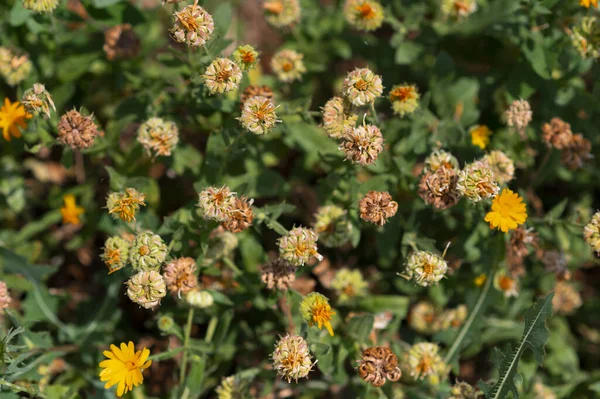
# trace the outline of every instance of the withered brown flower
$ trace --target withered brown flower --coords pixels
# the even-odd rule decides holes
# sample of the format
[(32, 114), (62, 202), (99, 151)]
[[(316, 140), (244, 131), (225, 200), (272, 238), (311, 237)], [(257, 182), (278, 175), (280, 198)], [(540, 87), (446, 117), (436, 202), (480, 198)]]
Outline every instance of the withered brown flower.
[(358, 373), (361, 378), (375, 387), (380, 387), (385, 384), (386, 380), (389, 380), (394, 382), (399, 380), (402, 374), (400, 369), (398, 366), (398, 358), (389, 348), (380, 346), (366, 348), (362, 354), (362, 358), (358, 367)]
[(274, 94), (271, 88), (265, 85), (260, 86), (256, 85), (248, 85), (240, 96), (241, 107), (243, 108), (243, 104), (245, 103), (247, 99), (257, 96), (261, 96), (271, 100), (273, 100)]
[(185, 294), (197, 287), (197, 278), (195, 274), (196, 267), (196, 263), (194, 259), (189, 257), (183, 257), (175, 259), (165, 266), (163, 270), (163, 276), (168, 290), (173, 294), (177, 294), (181, 298), (181, 294)]
[(591, 152), (591, 143), (580, 134), (574, 134), (568, 146), (563, 149), (561, 153), (561, 161), (565, 166), (571, 170), (575, 170), (583, 167), (584, 162), (592, 158)]
[(103, 49), (106, 54), (107, 59), (111, 61), (117, 59), (133, 58), (138, 55), (140, 48), (140, 40), (133, 30), (131, 24), (120, 24), (122, 25), (117, 25), (105, 31), (105, 42)]
[(572, 140), (573, 133), (572, 133), (570, 124), (557, 117), (551, 119), (550, 123), (545, 123), (542, 127), (542, 133), (543, 131), (542, 139), (549, 147), (553, 147), (559, 150), (566, 148)]
[(419, 184), (418, 193), (423, 200), (437, 209), (446, 209), (455, 205), (459, 202), (461, 195), (457, 188), (458, 176), (456, 170), (452, 168), (441, 167), (432, 172), (431, 170), (423, 175)]
[(364, 220), (382, 226), (386, 223), (388, 219), (392, 217), (396, 214), (398, 207), (398, 203), (392, 200), (391, 196), (388, 192), (370, 191), (360, 200), (359, 205), (360, 217)]
[(61, 116), (58, 126), (58, 140), (60, 143), (73, 149), (85, 149), (91, 147), (96, 137), (99, 133), (96, 125), (93, 120), (93, 116), (84, 116), (74, 109)]
[(240, 198), (236, 197), (233, 202), (232, 208), (228, 214), (227, 218), (221, 225), (227, 230), (234, 233), (240, 232), (251, 226), (254, 217), (253, 212), (251, 207), (252, 201), (244, 197)]
[(526, 272), (524, 266), (524, 258), (529, 255), (530, 251), (527, 245), (531, 245), (537, 248), (538, 242), (538, 235), (531, 228), (527, 229), (520, 225), (517, 229), (511, 231), (510, 238), (506, 245), (506, 257), (509, 274), (514, 278), (526, 275)]
[(296, 268), (290, 265), (287, 261), (274, 257), (267, 262), (261, 269), (261, 281), (270, 289), (288, 290), (295, 280), (295, 276)]

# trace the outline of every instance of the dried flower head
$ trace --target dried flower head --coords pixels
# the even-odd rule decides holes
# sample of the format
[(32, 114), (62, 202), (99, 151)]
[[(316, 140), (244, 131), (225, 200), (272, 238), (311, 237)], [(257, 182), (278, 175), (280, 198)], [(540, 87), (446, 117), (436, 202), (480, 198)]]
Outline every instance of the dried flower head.
[(591, 143), (580, 134), (574, 134), (571, 141), (568, 146), (561, 151), (561, 161), (565, 166), (571, 170), (575, 170), (583, 167), (585, 162), (594, 157), (590, 154), (591, 150)]
[(493, 284), (496, 289), (502, 292), (506, 298), (515, 296), (514, 297), (518, 296), (520, 288), (518, 280), (509, 276), (505, 271), (499, 271), (494, 277)]
[(48, 13), (52, 13), (59, 4), (59, 0), (22, 0), (24, 8), (41, 13), (43, 12)]
[(164, 262), (169, 251), (168, 248), (160, 236), (149, 231), (145, 231), (137, 234), (130, 250), (130, 255), (129, 259), (134, 270), (158, 270)]
[(582, 305), (582, 299), (580, 294), (573, 284), (568, 282), (560, 281), (556, 283), (552, 300), (553, 311), (560, 314), (565, 315), (571, 314)]
[(431, 377), (437, 378), (438, 380), (444, 379), (448, 371), (448, 368), (439, 354), (439, 348), (437, 344), (426, 342), (422, 342), (413, 345), (407, 355), (408, 368), (412, 377), (419, 380), (429, 377), (431, 382)]
[(35, 83), (32, 88), (29, 89), (24, 92), (21, 102), (28, 113), (35, 115), (42, 113), (44, 113), (49, 119), (51, 110), (57, 111), (50, 95), (43, 84)]
[(347, 268), (342, 268), (336, 272), (335, 276), (331, 282), (331, 287), (336, 291), (338, 298), (340, 304), (348, 303), (356, 298), (360, 298), (366, 296), (368, 291), (368, 283), (364, 280), (363, 276), (359, 270), (351, 270)]
[(389, 99), (392, 104), (392, 108), (395, 114), (399, 115), (401, 117), (412, 114), (419, 106), (420, 95), (416, 86), (417, 85), (410, 85), (405, 83), (403, 84), (393, 86), (388, 96)]
[(257, 135), (262, 135), (268, 133), (279, 121), (275, 112), (276, 107), (270, 98), (259, 96), (255, 96), (248, 99), (244, 102), (241, 115), (238, 119), (243, 128)]
[(427, 172), (434, 172), (443, 167), (449, 169), (454, 169), (459, 170), (458, 160), (450, 153), (440, 149), (433, 152), (426, 158), (424, 162), (425, 166), (424, 171)]
[(237, 47), (235, 51), (232, 54), (233, 58), (243, 71), (249, 70), (255, 67), (259, 59), (259, 54), (253, 46), (249, 45), (242, 45)]
[(592, 249), (596, 252), (600, 254), (600, 212), (596, 212), (593, 216), (591, 220), (584, 228), (584, 233), (583, 235), (585, 240)]
[(159, 305), (161, 300), (166, 294), (166, 286), (163, 277), (157, 272), (153, 270), (142, 270), (130, 278), (127, 283), (127, 294), (131, 301), (132, 301), (147, 309), (152, 309)]
[(343, 83), (342, 92), (344, 96), (352, 105), (359, 106), (364, 106), (373, 103), (377, 97), (382, 97), (383, 89), (381, 76), (375, 74), (368, 68), (356, 68), (356, 69), (348, 73)]
[(103, 49), (106, 55), (107, 59), (111, 61), (119, 59), (124, 59), (135, 58), (138, 54), (140, 50), (140, 40), (133, 30), (131, 24), (121, 24), (110, 28), (105, 31), (105, 44), (103, 45)]
[(525, 100), (521, 99), (513, 101), (507, 110), (506, 110), (504, 115), (506, 119), (508, 126), (515, 128), (518, 133), (524, 137), (525, 128), (528, 126), (532, 119), (532, 113), (530, 104)]
[(0, 74), (9, 86), (15, 86), (30, 76), (33, 66), (27, 54), (20, 50), (15, 50), (4, 47), (0, 47)]
[(233, 61), (227, 58), (216, 58), (207, 68), (205, 72), (202, 76), (207, 87), (208, 87), (210, 94), (229, 92), (237, 88), (242, 78), (242, 71), (238, 65)]
[(209, 291), (195, 289), (188, 292), (185, 297), (186, 302), (191, 306), (197, 308), (201, 309), (205, 309), (211, 307), (214, 302), (214, 298)]
[(461, 20), (467, 17), (477, 11), (477, 5), (476, 0), (443, 0), (441, 6), (441, 12), (446, 18), (450, 18), (456, 20)]
[(447, 399), (477, 399), (481, 397), (481, 392), (476, 389), (476, 388), (465, 382), (456, 382), (452, 387), (450, 392), (451, 396)]
[(217, 399), (248, 399), (252, 397), (249, 394), (248, 383), (244, 379), (237, 375), (233, 375), (226, 378), (222, 379), (221, 383), (215, 390), (217, 395)]
[(431, 302), (425, 301), (420, 301), (411, 308), (408, 319), (409, 325), (420, 334), (426, 334), (428, 335), (436, 333), (438, 330), (439, 324), (436, 322), (439, 316), (439, 312)]
[(313, 226), (314, 231), (318, 234), (320, 243), (321, 241), (325, 247), (338, 247), (343, 245), (349, 241), (352, 231), (352, 225), (347, 215), (347, 211), (340, 207), (335, 205), (329, 205), (327, 206), (320, 207), (315, 215), (315, 222)]
[(446, 274), (448, 267), (447, 262), (441, 257), (428, 251), (416, 251), (411, 254), (407, 260), (405, 272), (402, 276), (408, 279), (413, 280), (419, 285), (425, 287), (432, 285), (440, 281)]
[(452, 328), (459, 328), (463, 324), (466, 319), (467, 315), (467, 307), (462, 304), (453, 309), (444, 310), (436, 320), (435, 323), (436, 324), (435, 329), (437, 331), (443, 331)]
[(101, 258), (108, 268), (110, 274), (125, 267), (127, 265), (131, 243), (119, 236), (114, 236), (108, 238), (105, 242)]
[(357, 29), (365, 31), (372, 31), (377, 29), (382, 25), (384, 18), (384, 11), (382, 6), (377, 0), (346, 0), (344, 7), (344, 15), (347, 22)]
[(4, 281), (0, 281), (0, 314), (11, 305), (12, 301), (12, 300), (8, 291), (8, 287)]
[(167, 289), (173, 294), (181, 298), (181, 294), (186, 294), (197, 287), (197, 278), (195, 274), (196, 270), (196, 263), (194, 259), (189, 257), (181, 257), (173, 260), (163, 267), (163, 277), (165, 281)]
[(302, 74), (306, 73), (306, 68), (303, 61), (304, 55), (292, 50), (281, 50), (275, 54), (271, 60), (271, 66), (280, 81), (288, 83), (297, 80), (301, 80)]
[(290, 265), (287, 261), (277, 258), (271, 258), (261, 269), (261, 280), (270, 290), (277, 289), (285, 291), (289, 289), (295, 280), (295, 276), (296, 268)]
[(533, 232), (533, 228), (526, 229), (523, 225), (511, 231), (510, 238), (506, 245), (506, 261), (509, 274), (514, 277), (520, 277), (525, 275), (526, 273), (524, 266), (524, 259), (529, 255), (530, 251), (528, 245), (537, 246), (538, 241), (538, 237), (537, 233)]
[(208, 249), (205, 256), (205, 260), (215, 261), (226, 257), (230, 257), (238, 246), (239, 241), (236, 235), (227, 231), (221, 226), (213, 230), (209, 236)]
[(214, 187), (209, 187), (203, 190), (199, 194), (199, 200), (198, 205), (204, 219), (209, 220), (213, 220), (219, 222), (224, 222), (228, 220), (229, 216), (236, 204), (236, 193), (231, 191), (226, 185), (220, 188)]
[(359, 210), (361, 219), (365, 221), (373, 223), (382, 226), (386, 223), (388, 219), (392, 217), (396, 214), (398, 207), (398, 203), (392, 200), (391, 196), (388, 192), (370, 191), (359, 201)]
[(379, 154), (383, 149), (383, 137), (380, 130), (376, 126), (367, 124), (350, 129), (345, 131), (340, 138), (339, 150), (343, 151), (346, 159), (363, 166), (373, 164), (377, 159)]
[(315, 256), (320, 262), (323, 258), (317, 251), (317, 244), (318, 237), (316, 233), (311, 229), (300, 227), (295, 227), (286, 234), (278, 239), (279, 251), (279, 255), (280, 259), (288, 261), (293, 266), (302, 266)]
[(427, 204), (431, 205), (437, 209), (446, 209), (456, 205), (462, 196), (461, 192), (457, 188), (458, 177), (457, 170), (453, 168), (439, 167), (433, 172), (426, 172), (421, 178), (418, 190), (419, 195)]
[(222, 226), (228, 231), (235, 233), (238, 233), (246, 229), (251, 226), (254, 216), (251, 206), (253, 202), (245, 197), (240, 198), (236, 197), (233, 202), (226, 220), (222, 222)]
[(293, 335), (287, 334), (276, 343), (274, 351), (271, 356), (273, 361), (273, 367), (281, 377), (286, 379), (290, 384), (293, 379), (297, 382), (299, 378), (307, 377), (315, 363), (312, 362), (312, 357), (309, 350), (308, 344), (305, 339), (298, 335)]
[(485, 125), (475, 125), (468, 131), (471, 137), (471, 141), (473, 145), (477, 146), (481, 149), (485, 149), (490, 141), (490, 136), (493, 132)]
[(358, 116), (347, 111), (346, 108), (347, 108), (343, 98), (339, 97), (334, 97), (326, 103), (322, 109), (322, 126), (329, 136), (330, 137), (336, 139), (342, 137), (345, 132), (354, 128), (355, 127)]
[(205, 45), (214, 31), (214, 22), (212, 16), (200, 6), (193, 4), (185, 7), (181, 10), (174, 13), (174, 25), (170, 30), (174, 40), (180, 43), (185, 43), (189, 46), (196, 47)]
[(95, 138), (98, 136), (99, 132), (92, 116), (85, 116), (74, 109), (61, 116), (58, 126), (58, 140), (62, 145), (71, 147), (71, 149), (86, 149), (92, 146)]
[(321, 294), (316, 292), (312, 292), (305, 296), (300, 304), (300, 312), (303, 319), (307, 322), (309, 326), (317, 325), (320, 331), (324, 326), (332, 337), (334, 334), (332, 326), (330, 322), (335, 312), (332, 311), (328, 298)]
[(153, 117), (144, 122), (138, 129), (137, 134), (137, 140), (146, 150), (148, 155), (159, 156), (170, 156), (172, 151), (176, 146), (179, 140), (179, 134), (178, 129), (175, 123), (170, 121), (166, 121), (161, 118)]
[(600, 57), (600, 20), (595, 16), (587, 16), (582, 18), (579, 22), (570, 32), (571, 39), (574, 46), (580, 54), (582, 58), (589, 59), (595, 59)]
[(505, 233), (516, 228), (527, 220), (526, 205), (518, 194), (507, 188), (505, 188), (500, 195), (496, 196), (493, 201), (491, 211), (487, 213), (484, 220), (489, 223), (491, 229), (497, 228)]
[(500, 185), (505, 184), (512, 180), (514, 176), (515, 169), (513, 160), (509, 157), (503, 152), (498, 150), (494, 150), (487, 154), (482, 158), (482, 162), (486, 162), (491, 168), (495, 181)]
[(301, 16), (301, 8), (298, 0), (264, 0), (263, 7), (265, 13), (265, 17), (268, 23), (275, 27), (280, 28), (287, 27), (299, 21)]
[(365, 349), (362, 353), (362, 357), (359, 362), (358, 371), (359, 376), (366, 382), (376, 387), (380, 387), (384, 385), (387, 380), (394, 382), (398, 381), (402, 374), (398, 364), (398, 357), (387, 347), (377, 346)]
[(474, 161), (474, 162), (466, 165), (462, 171), (460, 171), (457, 184), (458, 191), (466, 198), (473, 202), (479, 202), (484, 199), (493, 197), (497, 195), (499, 191), (499, 187), (494, 180), (493, 171), (488, 163), (480, 161)]
[(240, 97), (240, 101), (243, 107), (246, 101), (250, 98), (258, 96), (261, 96), (273, 101), (274, 95), (272, 89), (265, 85), (261, 86), (255, 85), (248, 85), (244, 90)]
[(126, 222), (130, 222), (135, 219), (135, 214), (140, 208), (140, 206), (145, 206), (145, 194), (139, 192), (134, 188), (128, 188), (124, 191), (116, 192), (112, 192), (108, 194), (106, 208), (108, 209), (108, 213), (115, 219), (121, 218), (120, 219)]
[(542, 127), (543, 134), (542, 138), (548, 147), (553, 147), (559, 150), (561, 150), (569, 146), (572, 140), (573, 133), (572, 133), (570, 124), (557, 117), (551, 119), (550, 123), (545, 123)]

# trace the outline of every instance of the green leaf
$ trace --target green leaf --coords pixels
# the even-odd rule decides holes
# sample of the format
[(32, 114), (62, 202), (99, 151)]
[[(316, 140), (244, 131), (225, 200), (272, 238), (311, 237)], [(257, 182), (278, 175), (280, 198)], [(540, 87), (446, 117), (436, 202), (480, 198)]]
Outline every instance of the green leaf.
[(221, 32), (221, 36), (225, 36), (228, 31), (231, 24), (233, 11), (231, 5), (227, 2), (222, 2), (216, 9), (213, 14), (213, 18), (216, 28)]
[(110, 185), (110, 189), (116, 191), (122, 190), (125, 188), (126, 180), (126, 179), (113, 168), (109, 166), (105, 166), (108, 173), (110, 182), (109, 185)]
[(118, 3), (122, 1), (123, 0), (93, 0), (92, 2), (95, 8), (105, 8)]
[(349, 322), (348, 327), (349, 335), (353, 337), (360, 343), (365, 343), (373, 327), (374, 320), (374, 316), (370, 314), (365, 315), (353, 317)]
[(360, 303), (361, 307), (369, 311), (376, 313), (385, 311), (389, 311), (402, 318), (406, 316), (408, 310), (409, 298), (404, 296), (390, 295), (374, 295), (363, 299)]
[(90, 64), (98, 58), (98, 53), (85, 53), (69, 56), (67, 57), (60, 62), (57, 67), (58, 77), (61, 81), (65, 82), (77, 80), (82, 75), (89, 70)]
[(313, 344), (313, 352), (318, 360), (317, 363), (318, 368), (326, 375), (332, 374), (333, 370), (333, 360), (334, 352), (331, 346), (326, 344), (317, 342)]
[(16, 27), (21, 25), (27, 21), (27, 19), (31, 17), (33, 13), (33, 11), (24, 8), (22, 2), (23, 1), (15, 1), (13, 7), (10, 12), (9, 17), (9, 21), (12, 26)]
[(498, 381), (491, 386), (481, 381), (479, 385), (488, 399), (499, 399), (507, 397), (508, 393), (512, 392), (515, 399), (519, 398), (519, 394), (515, 383), (519, 361), (526, 348), (529, 348), (533, 352), (534, 358), (539, 365), (542, 364), (545, 353), (545, 345), (548, 338), (548, 331), (545, 325), (546, 320), (552, 315), (552, 299), (555, 293), (551, 293), (541, 299), (526, 311), (524, 316), (525, 324), (523, 335), (515, 351), (506, 350), (505, 353), (495, 347), (492, 361), (499, 371), (500, 376)]
[(552, 224), (557, 220), (558, 220), (563, 213), (568, 203), (568, 198), (565, 198), (565, 199), (552, 208), (544, 217), (544, 221), (549, 222), (547, 223)]

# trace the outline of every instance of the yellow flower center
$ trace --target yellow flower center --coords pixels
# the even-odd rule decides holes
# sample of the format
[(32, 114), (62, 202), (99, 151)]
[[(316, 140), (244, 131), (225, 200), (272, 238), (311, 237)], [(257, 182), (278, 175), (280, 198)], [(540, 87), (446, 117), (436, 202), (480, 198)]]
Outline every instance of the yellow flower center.
[(366, 90), (368, 86), (368, 81), (367, 83), (364, 79), (360, 79), (354, 85), (357, 90), (364, 91)]
[(423, 273), (429, 276), (434, 274), (434, 266), (430, 263), (425, 263), (423, 267)]
[(139, 252), (140, 255), (145, 256), (149, 254), (150, 252), (150, 250), (148, 246), (146, 245), (144, 245), (140, 247)]
[(232, 75), (232, 72), (229, 70), (221, 70), (223, 71), (219, 71), (216, 76), (216, 81), (220, 83), (226, 82)]
[(288, 61), (286, 61), (282, 63), (282, 68), (284, 72), (288, 72), (292, 70), (293, 69), (293, 65), (292, 62)]
[(391, 101), (397, 101), (404, 102), (410, 99), (414, 99), (416, 97), (414, 89), (411, 87), (398, 87), (391, 92), (389, 96)]

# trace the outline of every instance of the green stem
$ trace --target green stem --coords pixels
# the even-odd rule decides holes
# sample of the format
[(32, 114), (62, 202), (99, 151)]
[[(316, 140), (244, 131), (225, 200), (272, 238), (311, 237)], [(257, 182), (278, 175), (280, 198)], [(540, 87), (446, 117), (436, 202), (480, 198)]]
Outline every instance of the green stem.
[(377, 124), (379, 124), (380, 123), (376, 110), (375, 111), (374, 101), (373, 101), (370, 106), (370, 108), (372, 112), (374, 118)]
[(5, 386), (9, 388), (15, 392), (15, 393), (19, 392), (23, 392), (28, 394), (35, 398), (43, 398), (43, 399), (47, 398), (45, 395), (35, 390), (34, 388), (26, 387), (16, 384), (14, 384), (3, 379), (0, 379), (0, 387)]
[(215, 332), (217, 326), (218, 320), (217, 316), (212, 316), (209, 322), (205, 337), (205, 341), (206, 343), (210, 343), (211, 342)]
[(184, 334), (183, 356), (181, 369), (180, 370), (179, 383), (182, 387), (185, 377), (187, 365), (187, 361), (188, 349), (190, 337), (193, 318), (194, 313), (194, 309), (195, 308), (191, 307), (188, 312), (188, 316)]

